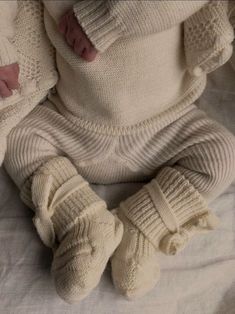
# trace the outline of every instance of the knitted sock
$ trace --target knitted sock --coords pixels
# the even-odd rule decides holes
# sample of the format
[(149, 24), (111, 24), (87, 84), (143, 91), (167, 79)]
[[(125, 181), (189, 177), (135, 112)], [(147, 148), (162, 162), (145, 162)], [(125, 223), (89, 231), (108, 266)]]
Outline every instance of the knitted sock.
[[(31, 186), (32, 200), (35, 207), (35, 215), (34, 222), (40, 236), (44, 243), (49, 246), (54, 248), (54, 256), (52, 266), (52, 274), (54, 278), (56, 289), (58, 293), (63, 299), (69, 303), (77, 302), (84, 298), (97, 285), (109, 259), (121, 240), (123, 230), (121, 222), (108, 211), (105, 202), (90, 188), (88, 184), (77, 172), (75, 168), (67, 158), (62, 157), (58, 157), (49, 161), (38, 170), (33, 177)], [(56, 239), (58, 242), (58, 248), (54, 246)]]
[(155, 256), (156, 250), (150, 241), (120, 212), (118, 215), (122, 221), (124, 226), (124, 234), (120, 245), (111, 260), (112, 268), (112, 273), (114, 284), (119, 291), (129, 299), (136, 298), (145, 294), (146, 292), (154, 287), (160, 275), (160, 270)]
[(129, 298), (133, 298), (143, 295), (151, 289), (157, 282), (159, 278), (159, 268), (156, 258), (156, 252), (160, 250), (166, 254), (173, 255), (183, 249), (194, 234), (208, 231), (215, 228), (218, 222), (216, 217), (208, 211), (207, 205), (200, 195), (183, 175), (175, 169), (167, 167), (161, 171), (157, 177), (135, 194), (120, 204), (117, 215), (124, 224), (124, 234), (121, 242), (114, 254), (111, 261), (112, 265), (112, 273), (114, 284), (121, 293)]

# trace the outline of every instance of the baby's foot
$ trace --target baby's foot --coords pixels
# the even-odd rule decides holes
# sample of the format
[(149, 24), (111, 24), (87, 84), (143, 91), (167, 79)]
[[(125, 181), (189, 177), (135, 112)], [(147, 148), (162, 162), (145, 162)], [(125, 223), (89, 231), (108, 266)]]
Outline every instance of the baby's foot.
[(90, 293), (92, 289), (96, 287), (100, 280), (101, 276), (110, 257), (120, 242), (121, 240), (123, 230), (121, 222), (106, 210), (102, 209), (96, 214), (92, 216), (85, 216), (77, 220), (76, 224), (73, 227), (64, 237), (54, 255), (54, 258), (52, 266), (52, 272), (54, 279), (57, 292), (66, 302), (71, 303), (77, 302), (83, 299)]
[(109, 259), (120, 242), (123, 234), (123, 226), (119, 219), (109, 212), (105, 203), (91, 188), (87, 181), (77, 174), (77, 170), (66, 157), (55, 157), (46, 163), (34, 174), (31, 187), (32, 198), (35, 209), (35, 213), (34, 222), (40, 236), (44, 243), (51, 247), (55, 247), (55, 235), (59, 246), (54, 251), (54, 257), (52, 265), (52, 274), (54, 278), (56, 289), (58, 293), (66, 302), (70, 303), (77, 302), (86, 297), (99, 282), (102, 274)]
[(124, 225), (124, 234), (121, 243), (115, 252), (111, 260), (112, 266), (112, 274), (115, 287), (125, 296), (129, 299), (131, 299), (142, 296), (154, 287), (159, 279), (160, 271), (156, 256), (156, 250), (150, 242), (124, 215), (119, 215)]
[[(158, 175), (158, 180), (154, 179), (139, 191), (120, 204), (117, 214), (124, 225), (124, 234), (121, 243), (111, 259), (113, 280), (115, 285), (121, 293), (129, 298), (133, 298), (143, 295), (151, 289), (157, 282), (159, 278), (159, 268), (155, 255), (159, 250), (169, 255), (173, 255), (185, 248), (190, 239), (195, 235), (199, 233), (204, 233), (216, 228), (218, 220), (213, 214), (209, 212), (205, 203), (201, 196), (183, 176), (175, 171), (170, 173), (170, 177), (166, 180), (164, 174)], [(175, 180), (177, 176), (179, 180)]]
[(59, 31), (64, 35), (68, 45), (72, 47), (75, 53), (85, 60), (89, 62), (93, 61), (95, 59), (98, 52), (97, 51), (79, 24), (77, 19), (74, 14), (73, 10), (71, 10), (65, 14), (60, 20), (59, 27)]

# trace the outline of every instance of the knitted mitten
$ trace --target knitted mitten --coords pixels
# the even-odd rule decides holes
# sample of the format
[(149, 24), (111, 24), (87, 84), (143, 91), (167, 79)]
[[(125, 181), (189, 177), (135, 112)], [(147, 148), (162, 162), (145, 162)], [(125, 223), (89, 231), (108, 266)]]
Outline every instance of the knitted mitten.
[(156, 252), (160, 250), (166, 254), (173, 255), (183, 249), (194, 234), (208, 231), (215, 228), (218, 221), (217, 217), (210, 213), (205, 202), (201, 196), (184, 176), (175, 169), (166, 167), (159, 174), (156, 179), (154, 179), (135, 194), (120, 204), (117, 214), (124, 225), (124, 232), (122, 240), (118, 248), (111, 259), (113, 280), (115, 285), (122, 294), (129, 298), (141, 296), (150, 290), (157, 282), (159, 278), (159, 268), (156, 258)]
[[(52, 266), (52, 274), (54, 278), (56, 289), (59, 295), (66, 301), (70, 303), (76, 302), (84, 298), (97, 285), (109, 259), (121, 240), (123, 229), (121, 222), (108, 211), (105, 202), (99, 198), (97, 194), (90, 188), (88, 184), (77, 172), (75, 168), (67, 158), (62, 157), (58, 157), (49, 161), (40, 168), (34, 175), (32, 179), (31, 190), (35, 213), (34, 223), (43, 242), (47, 245), (54, 248), (54, 256)], [(57, 239), (58, 245), (56, 249), (54, 244)]]

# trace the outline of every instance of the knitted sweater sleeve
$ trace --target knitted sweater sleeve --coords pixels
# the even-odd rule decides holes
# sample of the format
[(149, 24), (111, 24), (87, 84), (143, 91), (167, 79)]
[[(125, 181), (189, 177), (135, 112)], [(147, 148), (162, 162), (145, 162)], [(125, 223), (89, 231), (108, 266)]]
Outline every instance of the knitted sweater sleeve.
[(17, 14), (17, 0), (10, 0), (12, 1), (6, 0), (1, 0), (0, 3), (0, 66), (3, 66), (11, 64), (17, 62), (17, 55), (15, 47), (14, 47), (10, 41), (11, 39), (14, 35), (14, 20)]
[(201, 75), (202, 72), (209, 73), (221, 66), (229, 60), (232, 54), (232, 43), (234, 39), (234, 31), (228, 16), (232, 14), (228, 1), (213, 0), (206, 5), (200, 10), (186, 20), (184, 24), (185, 53), (189, 71), (195, 75)]
[(84, 0), (76, 2), (73, 8), (76, 16), (80, 24), (95, 47), (101, 52), (105, 51), (113, 43), (119, 38), (130, 36), (137, 36), (146, 35), (163, 31), (186, 20), (189, 17), (202, 8), (209, 1), (199, 0), (182, 1), (176, 0), (177, 1), (135, 0)]

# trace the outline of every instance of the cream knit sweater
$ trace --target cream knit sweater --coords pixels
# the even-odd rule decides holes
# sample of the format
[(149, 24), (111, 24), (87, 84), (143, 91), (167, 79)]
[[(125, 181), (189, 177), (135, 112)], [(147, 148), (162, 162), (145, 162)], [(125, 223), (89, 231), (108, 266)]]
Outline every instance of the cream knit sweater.
[[(16, 32), (12, 42), (13, 29), (12, 24), (16, 11), (16, 1), (1, 1), (0, 20), (1, 25), (0, 64), (4, 65), (19, 61), (21, 69), (21, 91), (8, 99), (1, 102), (3, 108), (0, 123), (1, 134), (6, 135), (46, 94), (49, 89), (56, 84), (57, 77), (55, 72), (53, 50), (46, 36), (43, 24), (44, 20), (47, 34), (56, 50), (56, 62), (60, 78), (56, 86), (58, 94), (49, 96), (63, 114), (75, 122), (88, 128), (96, 129), (102, 132), (125, 132), (131, 128), (148, 124), (161, 114), (164, 120), (170, 115), (180, 116), (185, 110), (203, 91), (206, 81), (206, 74), (227, 61), (232, 52), (231, 43), (234, 36), (227, 14), (227, 1), (93, 1), (43, 1), (45, 10), (44, 19), (42, 14), (43, 10), (42, 3), (38, 1), (24, 1), (18, 0), (19, 9)], [(95, 62), (87, 63), (75, 55), (58, 32), (57, 25), (60, 16), (72, 7), (79, 22), (97, 49), (101, 52)], [(5, 145), (1, 145), (2, 149), (2, 158), (4, 153)]]
[[(206, 73), (222, 64), (231, 54), (232, 29), (227, 17), (227, 6), (223, 2), (191, 1), (44, 1), (45, 12), (44, 19), (46, 31), (52, 44), (56, 49), (56, 61), (59, 77), (56, 87), (57, 92), (48, 97), (63, 114), (59, 114), (43, 106), (38, 106), (8, 137), (8, 169), (14, 179), (21, 177), (21, 198), (35, 210), (34, 223), (44, 243), (55, 248), (52, 271), (57, 291), (67, 302), (77, 302), (86, 296), (98, 283), (108, 260), (118, 246), (122, 236), (122, 223), (124, 226), (124, 236), (112, 260), (112, 271), (115, 284), (125, 295), (136, 296), (146, 293), (158, 280), (159, 268), (154, 255), (159, 249), (168, 254), (174, 254), (185, 247), (190, 238), (199, 232), (204, 232), (215, 228), (217, 221), (209, 211), (204, 199), (205, 195), (213, 194), (229, 181), (234, 168), (234, 139), (228, 133), (192, 108), (192, 102), (200, 95), (205, 85)], [(147, 158), (148, 167), (154, 158), (160, 166), (164, 163), (162, 157), (169, 158), (172, 149), (171, 161), (157, 173), (156, 177), (132, 197), (121, 203), (117, 214), (123, 223), (107, 211), (106, 204), (89, 187), (89, 178), (81, 173), (75, 161), (85, 163), (84, 157), (96, 149), (102, 136), (102, 143), (107, 144), (111, 150), (115, 148), (115, 157), (121, 161), (125, 159), (124, 151), (132, 153), (130, 175), (135, 167), (143, 168), (138, 162), (139, 155), (130, 147), (135, 139)], [(87, 35), (100, 52), (96, 61), (87, 63), (77, 57), (64, 41), (57, 28), (58, 18), (72, 6)], [(45, 84), (50, 73), (49, 65), (41, 72), (41, 62), (48, 62), (46, 50), (35, 60), (25, 58), (24, 79), (30, 77), (30, 73), (25, 70), (38, 64), (39, 71), (32, 74), (34, 84), (27, 84), (23, 90), (25, 96), (33, 94)], [(21, 12), (33, 17), (39, 16), (38, 21), (42, 21), (42, 5), (34, 1), (19, 1)], [(155, 137), (141, 143), (141, 132), (115, 137), (112, 133), (126, 133), (131, 129), (146, 127), (142, 134), (148, 136), (154, 124), (164, 132), (154, 133)], [(29, 38), (30, 46), (41, 50), (40, 37), (34, 35)], [(32, 25), (25, 20), (23, 15), (18, 15), (18, 22), (23, 21), (21, 31), (31, 29)], [(64, 156), (73, 157), (63, 147), (63, 139), (67, 149), (72, 148), (74, 161)], [(118, 157), (115, 142), (117, 138), (121, 149)], [(110, 156), (106, 156), (106, 168), (112, 158), (110, 150)], [(50, 137), (58, 139), (58, 145), (53, 145)], [(79, 142), (85, 153), (81, 159)], [(150, 154), (145, 152), (152, 144), (156, 151), (149, 149)], [(23, 57), (22, 46), (18, 40), (18, 47)], [(40, 111), (46, 113), (40, 122)], [(92, 171), (92, 159), (87, 168)], [(96, 166), (99, 154), (95, 151)], [(199, 157), (206, 152), (207, 159)], [(28, 57), (32, 59), (32, 53), (28, 50)], [(163, 123), (172, 129), (163, 128)], [(32, 11), (36, 3), (38, 10)], [(127, 161), (123, 168), (128, 170)], [(123, 179), (122, 172), (117, 174)], [(42, 32), (44, 23), (40, 23)], [(93, 141), (89, 141), (89, 132)], [(24, 130), (24, 123), (29, 123)], [(118, 171), (116, 164), (113, 170)], [(53, 105), (48, 101), (48, 107)], [(63, 156), (57, 156), (63, 151)], [(73, 136), (75, 140), (71, 146)], [(97, 164), (97, 169), (102, 170)]]
[[(58, 94), (49, 98), (68, 119), (93, 129), (105, 129), (107, 133), (112, 131), (125, 132), (127, 128), (131, 128), (148, 123), (164, 112), (162, 119), (166, 119), (172, 110), (176, 118), (181, 115), (187, 105), (195, 101), (202, 92), (205, 86), (205, 75), (197, 76), (191, 75), (187, 69), (184, 47), (182, 22), (205, 5), (207, 1), (147, 1), (57, 1), (49, 2), (43, 1), (46, 8), (45, 15), (45, 24), (48, 35), (57, 52), (57, 66), (60, 78), (56, 87)], [(76, 16), (96, 48), (102, 52), (95, 62), (89, 63), (85, 62), (75, 55), (58, 31), (57, 25), (60, 16), (66, 12), (73, 4)], [(77, 89), (71, 82), (76, 82)]]

